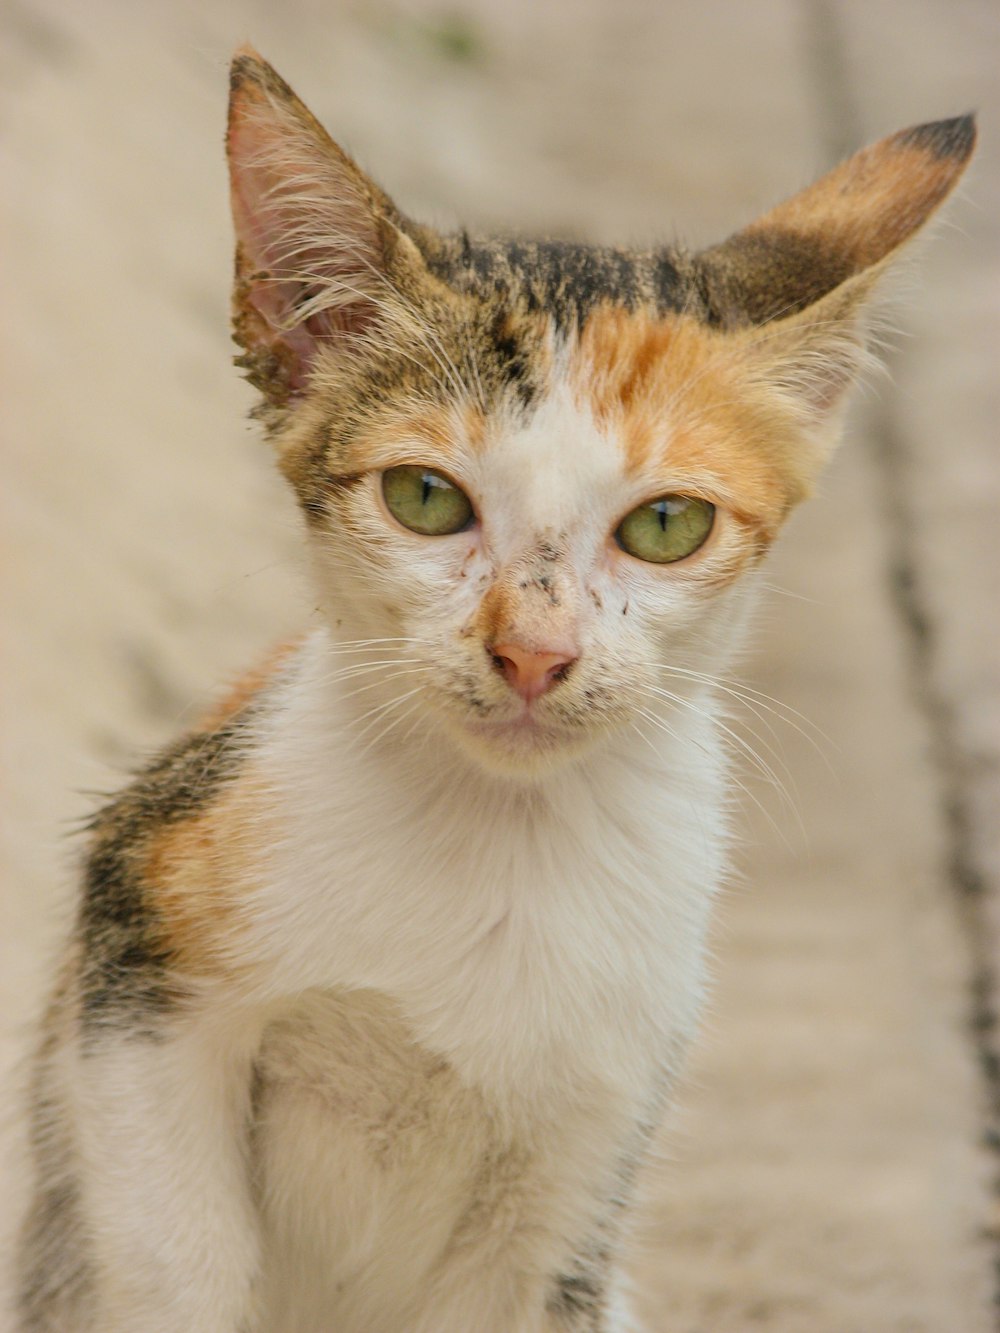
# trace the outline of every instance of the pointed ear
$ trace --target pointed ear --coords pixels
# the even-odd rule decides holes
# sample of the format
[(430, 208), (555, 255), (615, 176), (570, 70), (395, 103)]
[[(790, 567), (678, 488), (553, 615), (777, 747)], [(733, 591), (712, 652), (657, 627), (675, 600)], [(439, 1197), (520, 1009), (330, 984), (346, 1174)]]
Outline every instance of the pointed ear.
[(922, 227), (955, 187), (974, 149), (976, 133), (973, 115), (913, 127), (886, 138), (853, 155), (809, 187), (773, 209), (723, 243), (701, 253), (694, 259), (713, 318), (722, 325), (761, 324), (804, 309), (844, 282), (881, 265)]
[(399, 238), (400, 215), (387, 197), (333, 141), (279, 75), (248, 46), (236, 53), (232, 64), (227, 144), (236, 245), (233, 315), (234, 337), (245, 353), (237, 362), (272, 405), (282, 407), (303, 392), (320, 349), (327, 347), (345, 351), (376, 321), (384, 304), (387, 271)]
[(871, 357), (866, 346), (866, 314), (876, 283), (902, 246), (915, 235), (956, 186), (975, 146), (975, 123), (970, 115), (904, 130), (859, 152), (808, 188), (695, 260), (711, 319), (740, 338), (752, 377), (784, 398), (812, 442), (810, 457), (799, 460), (806, 489), (834, 441), (845, 392)]

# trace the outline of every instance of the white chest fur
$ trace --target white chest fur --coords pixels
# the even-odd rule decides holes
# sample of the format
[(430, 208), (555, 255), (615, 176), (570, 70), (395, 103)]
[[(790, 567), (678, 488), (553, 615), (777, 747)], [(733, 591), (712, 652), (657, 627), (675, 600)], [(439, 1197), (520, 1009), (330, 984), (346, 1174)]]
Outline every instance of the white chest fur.
[[(497, 1326), (509, 1327), (510, 1272), (517, 1270), (527, 1308), (539, 1310), (538, 1288), (567, 1265), (568, 1245), (585, 1245), (694, 1026), (701, 998), (703, 935), (722, 856), (722, 821), (716, 804), (722, 764), (711, 731), (696, 718), (670, 749), (652, 749), (636, 736), (533, 788), (487, 779), (438, 751), (428, 765), (427, 739), (398, 751), (360, 750), (320, 692), (309, 689), (308, 659), (258, 752), (279, 812), (278, 830), (252, 915), (265, 985), (287, 997), (287, 1015), (270, 1028), (263, 1050), (257, 1148), (270, 1260), (264, 1298), (280, 1329), (323, 1327), (323, 1310), (335, 1309), (344, 1330), (471, 1328), (494, 1300)], [(475, 1255), (476, 1281), (462, 1268)], [(483, 1273), (498, 1274), (493, 1295)]]
[(719, 807), (722, 761), (714, 735), (700, 714), (678, 720), (676, 739), (653, 748), (636, 734), (599, 749), (585, 761), (531, 787), (483, 775), (420, 736), (399, 750), (355, 747), (324, 693), (311, 682), (309, 656), (260, 755), (277, 802), (279, 836), (271, 852), (255, 915), (258, 950), (268, 958), (269, 983), (288, 995), (311, 987), (374, 990), (392, 998), (420, 1043), (450, 1062), (466, 1081), (514, 1102), (594, 1078), (639, 1101), (648, 1093), (651, 1070), (668, 1059), (670, 1046), (688, 1036), (700, 999), (703, 935), (724, 852), (724, 829)]

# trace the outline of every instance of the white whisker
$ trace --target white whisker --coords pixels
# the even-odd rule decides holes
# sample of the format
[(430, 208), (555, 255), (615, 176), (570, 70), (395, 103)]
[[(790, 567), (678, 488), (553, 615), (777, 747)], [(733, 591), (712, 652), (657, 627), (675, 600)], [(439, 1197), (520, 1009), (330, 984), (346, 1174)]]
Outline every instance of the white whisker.
[[(646, 686), (647, 691), (685, 708), (704, 718), (721, 731), (750, 761), (757, 770), (775, 790), (794, 817), (804, 837), (805, 830), (797, 804), (792, 798), (787, 787), (776, 771), (750, 743), (716, 713), (703, 709), (692, 701), (660, 687)], [(751, 728), (751, 733), (779, 762), (794, 790), (795, 786), (793, 777), (784, 761)], [(778, 828), (769, 814), (745, 785), (744, 788), (775, 828)]]
[(398, 671), (370, 682), (340, 696), (342, 700), (346, 700), (374, 689), (383, 687), (395, 680), (416, 674), (426, 673), (426, 668), (421, 665)]
[[(356, 735), (355, 740), (359, 741), (388, 713), (416, 695), (422, 692), (421, 687), (418, 686), (409, 691), (375, 707), (357, 719), (352, 719), (352, 723), (356, 725), (367, 720), (368, 724)], [(362, 753), (367, 753), (372, 747), (373, 741)]]

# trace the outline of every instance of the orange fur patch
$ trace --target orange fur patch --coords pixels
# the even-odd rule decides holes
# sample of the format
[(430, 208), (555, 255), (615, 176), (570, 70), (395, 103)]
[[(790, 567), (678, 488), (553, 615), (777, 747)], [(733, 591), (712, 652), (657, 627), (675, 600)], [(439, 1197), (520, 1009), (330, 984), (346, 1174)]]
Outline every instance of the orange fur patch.
[(482, 599), (475, 621), (475, 631), (486, 645), (493, 645), (499, 641), (513, 618), (516, 600), (509, 585), (503, 582), (499, 582), (492, 585)]
[(211, 732), (219, 729), (234, 718), (278, 673), (281, 667), (295, 651), (301, 640), (297, 637), (275, 645), (258, 665), (235, 680), (227, 691), (199, 720), (194, 729), (197, 732)]
[(261, 783), (249, 771), (225, 788), (219, 799), (200, 815), (177, 823), (164, 825), (151, 841), (140, 873), (165, 931), (167, 946), (181, 973), (200, 978), (234, 973), (240, 966), (234, 948), (239, 933), (242, 901), (253, 882), (262, 855), (273, 838), (267, 827), (266, 802)]
[(609, 306), (598, 309), (584, 325), (571, 374), (578, 396), (589, 405), (600, 425), (621, 440), (628, 474), (648, 480), (651, 498), (659, 487), (699, 496), (728, 509), (766, 541), (772, 538), (790, 507), (807, 492), (807, 460), (796, 455), (797, 432), (788, 410), (747, 372), (739, 338), (709, 329), (692, 318), (677, 315), (662, 319)]
[[(234, 965), (228, 942), (238, 927), (242, 891), (251, 882), (254, 868), (269, 839), (259, 831), (265, 823), (266, 802), (261, 796), (261, 785), (248, 770), (223, 786), (217, 799), (195, 817), (162, 825), (152, 838), (139, 872), (166, 930), (166, 943), (182, 971), (200, 977), (233, 971)], [(230, 723), (274, 678), (301, 642), (295, 638), (276, 645), (256, 668), (244, 674), (200, 720), (196, 732), (213, 732)]]
[(470, 403), (455, 406), (426, 403), (416, 407), (405, 407), (380, 415), (376, 423), (351, 443), (346, 465), (351, 472), (364, 473), (372, 469), (403, 463), (423, 463), (448, 469), (458, 457), (482, 447), (485, 437), (485, 419), (481, 408)]
[(750, 235), (783, 230), (822, 238), (829, 249), (839, 252), (850, 270), (858, 272), (879, 262), (908, 238), (947, 197), (964, 168), (967, 155), (941, 154), (915, 140), (913, 131), (901, 131), (858, 152), (810, 186), (760, 217), (740, 234)]

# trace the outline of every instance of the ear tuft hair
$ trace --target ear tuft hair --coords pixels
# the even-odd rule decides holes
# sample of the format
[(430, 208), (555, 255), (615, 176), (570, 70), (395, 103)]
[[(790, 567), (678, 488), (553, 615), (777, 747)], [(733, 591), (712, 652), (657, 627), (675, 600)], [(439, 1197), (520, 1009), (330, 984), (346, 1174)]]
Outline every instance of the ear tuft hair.
[(930, 151), (940, 158), (949, 158), (960, 164), (966, 163), (970, 158), (976, 143), (976, 122), (974, 113), (967, 113), (960, 116), (919, 125), (903, 131), (897, 136), (901, 146), (910, 146)]
[(304, 391), (321, 350), (348, 352), (352, 342), (363, 338), (385, 305), (386, 276), (400, 215), (387, 197), (336, 144), (274, 69), (248, 46), (236, 53), (231, 68), (227, 149), (236, 240), (236, 267), (233, 300), (234, 337), (245, 353), (238, 361), (272, 406), (283, 407)]

